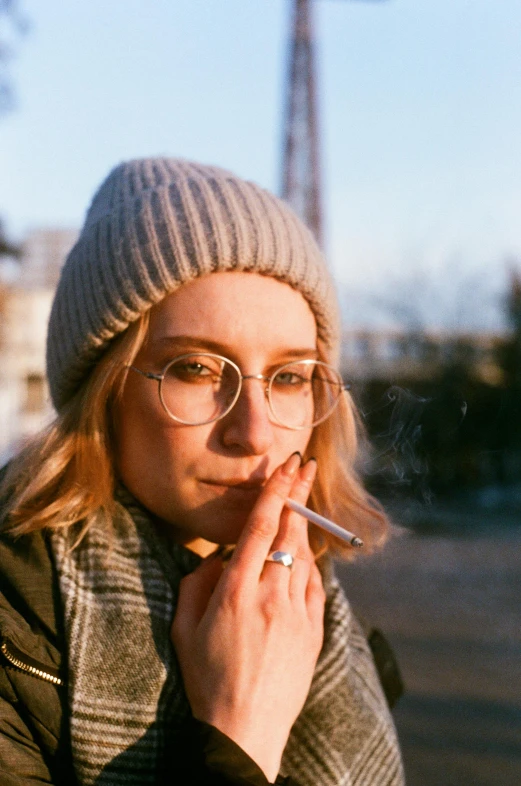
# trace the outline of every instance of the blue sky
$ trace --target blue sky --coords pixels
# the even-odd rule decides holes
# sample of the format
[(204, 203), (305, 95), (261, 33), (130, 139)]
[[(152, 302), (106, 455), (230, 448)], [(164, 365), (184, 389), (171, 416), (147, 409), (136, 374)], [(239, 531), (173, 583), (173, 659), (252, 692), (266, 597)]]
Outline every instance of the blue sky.
[[(502, 288), (505, 258), (521, 260), (521, 7), (519, 0), (393, 0), (384, 2), (317, 0), (314, 6), (317, 33), (323, 173), (328, 255), (337, 279), (344, 284), (354, 314), (368, 293), (409, 280), (412, 271), (425, 270), (426, 280), (449, 292), (468, 286), (490, 293)], [(88, 0), (18, 0), (33, 25), (11, 66), (18, 96), (18, 109), (0, 121), (0, 210), (12, 235), (20, 237), (33, 226), (79, 226), (94, 189), (112, 166), (124, 158), (164, 153), (222, 165), (277, 191), (280, 180), (281, 115), (286, 67), (286, 42), (290, 9), (288, 0)], [(475, 323), (485, 322), (485, 294), (477, 299)]]

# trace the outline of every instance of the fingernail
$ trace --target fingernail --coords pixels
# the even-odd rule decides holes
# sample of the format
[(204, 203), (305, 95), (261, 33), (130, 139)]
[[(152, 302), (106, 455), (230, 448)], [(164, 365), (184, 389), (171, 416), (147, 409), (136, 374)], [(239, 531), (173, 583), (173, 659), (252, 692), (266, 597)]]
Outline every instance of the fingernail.
[(302, 456), (300, 452), (296, 451), (288, 458), (283, 468), (283, 473), (289, 477), (293, 477), (302, 464)]
[(228, 545), (220, 545), (215, 551), (210, 554), (205, 558), (204, 562), (208, 563), (218, 559), (222, 560), (223, 566), (226, 565), (231, 558), (235, 547)]
[(315, 464), (317, 463), (317, 459), (313, 456), (308, 459), (307, 458), (306, 464), (308, 464), (310, 462), (314, 462)]
[(229, 545), (224, 545), (226, 546), (221, 546), (220, 550), (221, 552), (220, 556), (222, 561), (224, 565), (227, 564), (233, 555), (235, 546)]
[(313, 457), (307, 460), (302, 470), (301, 476), (303, 481), (308, 482), (312, 482), (316, 476), (317, 463), (316, 459)]

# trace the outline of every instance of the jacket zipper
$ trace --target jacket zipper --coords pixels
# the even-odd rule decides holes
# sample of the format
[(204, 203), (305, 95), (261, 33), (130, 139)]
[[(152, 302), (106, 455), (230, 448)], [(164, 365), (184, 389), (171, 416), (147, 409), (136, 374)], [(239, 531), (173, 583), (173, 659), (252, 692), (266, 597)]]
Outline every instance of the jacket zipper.
[(38, 668), (28, 664), (21, 660), (19, 656), (10, 651), (7, 640), (3, 640), (0, 649), (2, 653), (10, 665), (21, 671), (58, 686), (63, 686), (64, 682), (61, 678), (50, 674), (42, 668)]

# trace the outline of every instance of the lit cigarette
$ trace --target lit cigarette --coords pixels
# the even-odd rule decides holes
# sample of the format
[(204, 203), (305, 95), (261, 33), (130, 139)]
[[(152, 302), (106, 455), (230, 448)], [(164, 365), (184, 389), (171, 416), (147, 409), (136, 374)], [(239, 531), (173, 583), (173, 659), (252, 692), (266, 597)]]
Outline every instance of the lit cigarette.
[(297, 502), (289, 498), (285, 502), (287, 507), (304, 517), (319, 527), (355, 547), (360, 549), (363, 545), (363, 541), (357, 536), (326, 518), (318, 514)]

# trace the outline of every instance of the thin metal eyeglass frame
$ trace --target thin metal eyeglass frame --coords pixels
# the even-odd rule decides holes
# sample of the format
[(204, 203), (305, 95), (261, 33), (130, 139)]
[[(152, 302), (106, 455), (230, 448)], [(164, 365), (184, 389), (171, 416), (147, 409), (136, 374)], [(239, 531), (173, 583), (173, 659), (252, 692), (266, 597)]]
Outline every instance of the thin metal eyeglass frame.
[[(243, 375), (238, 365), (228, 358), (214, 353), (202, 352), (191, 352), (177, 356), (168, 362), (160, 374), (144, 371), (129, 363), (127, 368), (135, 371), (146, 378), (158, 382), (158, 393), (162, 407), (171, 419), (183, 425), (192, 426), (206, 425), (219, 421), (228, 415), (238, 401), (242, 388), (243, 380), (254, 379), (267, 382), (265, 392), (270, 413), (275, 422), (279, 425), (290, 430), (302, 430), (313, 428), (323, 422), (332, 414), (340, 399), (342, 392), (350, 390), (351, 385), (344, 383), (339, 372), (331, 365), (315, 359), (297, 359), (281, 365), (269, 376), (260, 374), (254, 375)], [(223, 413), (211, 419), (199, 422), (186, 421), (176, 416), (168, 409), (162, 394), (162, 384), (168, 370), (172, 365), (180, 360), (194, 356), (201, 357), (210, 357), (226, 362), (234, 368), (238, 376), (238, 387), (233, 399)], [(272, 405), (271, 394), (271, 389), (274, 379), (281, 370), (298, 363), (318, 365), (331, 370), (338, 378), (340, 391), (331, 409), (322, 417), (310, 425), (300, 426), (291, 426), (281, 421), (277, 416)]]

